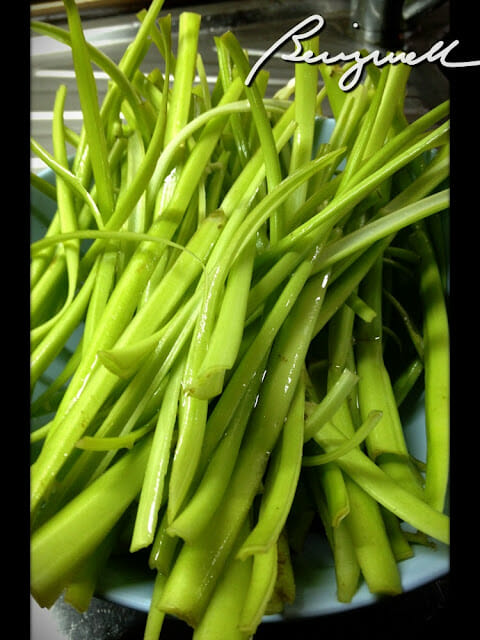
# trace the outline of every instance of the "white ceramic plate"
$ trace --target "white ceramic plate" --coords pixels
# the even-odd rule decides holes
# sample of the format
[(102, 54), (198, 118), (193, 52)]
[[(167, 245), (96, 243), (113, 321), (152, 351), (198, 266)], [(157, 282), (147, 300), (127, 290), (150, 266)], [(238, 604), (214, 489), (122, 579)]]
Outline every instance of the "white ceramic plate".
[[(365, 584), (361, 584), (351, 603), (345, 604), (338, 601), (336, 595), (336, 581), (331, 553), (325, 538), (315, 533), (308, 537), (303, 553), (294, 559), (296, 582), (296, 601), (286, 608), (282, 618), (295, 618), (325, 615), (374, 604), (378, 598), (371, 594)], [(98, 595), (115, 603), (145, 612), (149, 610), (155, 574), (149, 570), (145, 556), (136, 554), (128, 557), (115, 557), (106, 568), (98, 588)], [(449, 548), (445, 545), (438, 543), (435, 548), (414, 545), (415, 556), (399, 564), (403, 590), (406, 592), (426, 584), (447, 574), (449, 570)], [(421, 398), (404, 423), (407, 443), (412, 454), (419, 459), (425, 459), (426, 448), (423, 404)], [(32, 187), (31, 198), (32, 215), (31, 238), (38, 239), (43, 233), (43, 226), (39, 219), (39, 211), (47, 218), (53, 214), (52, 202)], [(318, 144), (328, 141), (335, 122), (328, 118), (322, 122), (318, 129)], [(59, 372), (59, 362), (54, 362), (44, 378), (53, 380)], [(41, 175), (52, 182), (54, 177), (51, 171), (46, 171)], [(271, 621), (282, 619), (278, 614), (264, 618)], [(73, 335), (70, 341), (72, 349), (78, 337)]]

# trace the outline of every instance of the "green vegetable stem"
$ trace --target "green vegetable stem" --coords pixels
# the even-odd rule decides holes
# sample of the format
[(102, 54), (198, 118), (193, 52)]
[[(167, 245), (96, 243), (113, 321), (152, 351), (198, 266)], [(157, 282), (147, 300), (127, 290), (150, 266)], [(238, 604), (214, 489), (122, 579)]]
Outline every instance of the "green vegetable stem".
[[(269, 97), (269, 74), (262, 70), (248, 87), (249, 58), (233, 30), (212, 38), (219, 70), (212, 82), (202, 55), (200, 13), (185, 11), (174, 21), (157, 0), (138, 14), (138, 32), (117, 63), (86, 39), (79, 7), (73, 0), (65, 0), (66, 28), (33, 20), (32, 31), (70, 48), (82, 116), (82, 130), (76, 134), (65, 125), (66, 87), (59, 85), (52, 107), (52, 153), (32, 138), (30, 148), (48, 167), (48, 172), (31, 176), (33, 232), (31, 246), (31, 593), (41, 606), (50, 608), (61, 595), (74, 607), (85, 612), (107, 573), (123, 555), (144, 567), (153, 590), (143, 638), (159, 640), (166, 615), (174, 615), (192, 627), (193, 639), (245, 640), (254, 637), (266, 614), (283, 614), (301, 591), (296, 569), (303, 542), (318, 538), (332, 558), (335, 580), (330, 588), (340, 603), (354, 602), (362, 583), (377, 597), (394, 597), (404, 589), (400, 562), (415, 562), (419, 546), (449, 545), (448, 487), (450, 478), (448, 264), (441, 226), (449, 212), (449, 101), (407, 121), (404, 105), (413, 69), (399, 63), (368, 73), (354, 91), (345, 93), (339, 85), (341, 68), (297, 63), (292, 79)], [(109, 76), (105, 97), (99, 103), (94, 66)], [(411, 445), (412, 428), (426, 447), (425, 460)], [(426, 418), (413, 428), (407, 416), (418, 405)], [(143, 60), (151, 47), (159, 64), (146, 73)], [(318, 38), (302, 41), (304, 51), (319, 51)]]

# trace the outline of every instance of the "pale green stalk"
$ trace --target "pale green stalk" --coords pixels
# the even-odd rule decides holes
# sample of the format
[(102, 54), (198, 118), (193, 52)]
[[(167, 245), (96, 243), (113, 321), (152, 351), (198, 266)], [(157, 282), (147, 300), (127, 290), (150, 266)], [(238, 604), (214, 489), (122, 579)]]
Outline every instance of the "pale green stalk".
[[(118, 319), (120, 313), (131, 315), (130, 307), (128, 303), (127, 304), (122, 294), (121, 300), (120, 297), (122, 289), (117, 286), (110, 300), (110, 304), (115, 308), (116, 314), (116, 319)], [(132, 272), (138, 280), (138, 275), (139, 273), (135, 264), (131, 261), (130, 265), (132, 265)], [(100, 344), (96, 345), (91, 345), (91, 350), (92, 354), (95, 353), (100, 346)], [(102, 341), (106, 341), (107, 339), (111, 340), (113, 339), (107, 337), (103, 331), (98, 334), (102, 336)], [(69, 401), (70, 397), (68, 393), (64, 399), (64, 406), (68, 406)], [(84, 378), (85, 374), (80, 371), (77, 371), (77, 375), (80, 379)], [(125, 275), (123, 279), (125, 285), (130, 287), (130, 282), (127, 280), (125, 280)], [(200, 151), (201, 157), (203, 154), (202, 148), (197, 145), (196, 150)], [(71, 387), (71, 395), (75, 394), (74, 393), (74, 387)], [(90, 372), (87, 368), (86, 372), (88, 376), (90, 376)], [(106, 319), (108, 319), (108, 314), (105, 314)], [(34, 491), (33, 495), (35, 496), (36, 492)], [(85, 384), (84, 380), (81, 385)], [(89, 399), (92, 400), (91, 396)], [(185, 170), (184, 173), (185, 176)], [(88, 358), (87, 361), (88, 364)]]
[[(302, 466), (316, 466), (330, 463), (335, 461), (356, 447), (360, 445), (376, 426), (382, 417), (381, 411), (372, 411), (367, 417), (363, 424), (359, 426), (347, 442), (343, 442), (337, 450), (333, 450), (328, 453), (313, 455), (307, 455), (302, 458)], [(316, 439), (316, 435), (313, 437)]]
[(114, 528), (97, 547), (93, 553), (89, 556), (75, 574), (73, 578), (68, 584), (63, 596), (65, 602), (71, 605), (78, 611), (82, 613), (88, 610), (92, 598), (95, 594), (97, 586), (98, 579), (105, 567), (117, 539), (117, 527)]
[[(193, 327), (193, 321), (191, 317), (179, 331), (176, 326), (172, 327), (172, 331), (166, 332), (165, 339), (159, 342), (157, 347), (145, 364), (137, 373), (114, 406), (96, 433), (96, 437), (104, 437), (112, 432), (124, 437), (132, 431), (138, 423), (151, 418), (148, 404), (153, 403), (153, 412), (158, 409), (157, 402), (164, 402), (164, 387), (166, 383), (168, 374), (181, 356), (191, 335)], [(108, 466), (115, 453), (110, 451), (97, 466), (93, 475), (93, 479), (99, 476)], [(161, 389), (161, 399), (155, 398)]]
[[(270, 192), (283, 180), (278, 155), (276, 151), (272, 130), (261, 95), (256, 84), (254, 82), (251, 86), (245, 86), (245, 93), (252, 107), (252, 115), (259, 139), (260, 147), (264, 156), (267, 185)], [(220, 40), (226, 45), (243, 82), (249, 72), (249, 65), (245, 55), (233, 33), (227, 32), (221, 36)], [(272, 216), (270, 241), (274, 243), (280, 237), (283, 224), (282, 217), (282, 208)]]
[(195, 315), (198, 310), (201, 288), (176, 310), (170, 319), (164, 323), (160, 329), (148, 337), (133, 344), (107, 351), (100, 351), (98, 356), (102, 363), (109, 371), (126, 380), (132, 378), (151, 356), (154, 351), (159, 349), (160, 345), (167, 344), (181, 333), (187, 324), (192, 322), (191, 317)]
[(149, 546), (153, 541), (157, 525), (158, 515), (163, 497), (166, 474), (171, 455), (173, 433), (176, 421), (183, 367), (177, 365), (170, 375), (160, 409), (149, 456), (145, 471), (145, 478), (143, 482), (130, 548), (131, 552)]
[[(232, 114), (230, 129), (236, 144), (236, 151), (240, 165), (243, 169), (251, 156), (248, 139), (244, 129), (240, 114)], [(219, 76), (224, 92), (231, 82), (233, 77), (231, 60), (228, 51), (221, 38), (215, 37), (214, 39), (217, 51), (217, 55), (219, 67)]]
[(349, 514), (345, 520), (346, 525), (349, 530), (361, 570), (370, 591), (375, 594), (394, 595), (402, 592), (402, 585), (398, 566), (389, 541), (379, 506), (374, 500), (370, 499), (358, 485), (347, 476), (346, 481), (351, 508)]
[(165, 506), (160, 520), (158, 524), (154, 539), (150, 549), (148, 564), (150, 569), (155, 569), (159, 572), (165, 575), (169, 574), (177, 552), (180, 543), (180, 539), (167, 533), (168, 525), (167, 511)]
[[(311, 246), (309, 244), (302, 252), (301, 250), (289, 252), (284, 255), (264, 274), (251, 285), (248, 297), (248, 301), (246, 315), (246, 321), (248, 325), (255, 319), (262, 310), (266, 301), (273, 291), (282, 284), (297, 267), (303, 259), (307, 258), (307, 253), (311, 253)], [(262, 272), (261, 267), (258, 271)]]
[(248, 561), (238, 561), (233, 551), (214, 591), (204, 614), (199, 622), (195, 627), (192, 636), (193, 640), (248, 640), (251, 634), (240, 629), (239, 625), (244, 602), (250, 590), (252, 571), (252, 563)]
[(225, 371), (231, 369), (235, 363), (243, 335), (248, 298), (251, 281), (255, 251), (254, 242), (250, 243), (233, 264), (228, 274), (222, 301), (208, 347), (206, 355), (202, 362), (198, 376), (194, 381), (192, 392), (196, 397), (207, 399), (222, 392), (224, 381)]
[(371, 322), (377, 313), (368, 305), (353, 291), (347, 299), (345, 303), (356, 315), (366, 322)]
[(393, 390), (397, 406), (400, 406), (424, 370), (423, 362), (419, 358), (415, 358), (406, 368), (404, 372), (397, 378), (393, 384)]
[[(352, 545), (356, 555), (361, 572), (370, 590), (375, 593), (382, 590), (395, 592), (398, 587), (399, 577), (389, 540), (384, 526), (380, 509), (371, 496), (360, 489), (352, 489), (347, 477), (344, 476), (345, 490), (348, 497), (349, 511), (344, 520), (345, 525), (349, 532)], [(341, 378), (341, 372), (346, 370), (347, 364), (358, 373), (359, 379), (352, 401), (355, 405), (360, 377), (353, 355), (353, 332), (356, 314), (345, 304), (335, 315), (329, 325), (329, 358), (328, 385), (331, 389)], [(308, 464), (312, 462), (330, 464), (360, 445), (382, 419), (382, 412), (372, 410), (362, 424), (355, 424), (349, 397), (342, 403), (332, 419), (332, 424), (337, 425), (348, 438), (348, 442), (344, 442), (337, 448), (316, 456), (304, 458), (304, 463)], [(348, 567), (341, 567), (342, 560), (350, 563), (348, 555), (344, 557), (335, 550), (337, 571), (342, 576), (349, 576)], [(376, 525), (367, 530), (362, 523), (363, 513), (369, 513)], [(380, 555), (375, 554), (377, 548), (382, 551)], [(318, 432), (314, 438), (318, 444)], [(342, 539), (343, 544), (347, 543)]]
[(374, 460), (388, 473), (397, 478), (417, 496), (422, 497), (422, 489), (419, 477), (413, 470), (409, 463), (408, 452), (400, 416), (397, 407), (389, 374), (383, 358), (382, 329), (382, 290), (383, 268), (382, 260), (378, 259), (363, 281), (360, 289), (366, 302), (375, 309), (377, 316), (369, 323), (359, 322), (356, 334), (355, 356), (359, 378), (358, 387), (358, 400), (363, 421), (372, 410), (380, 410), (383, 415), (381, 422), (367, 437), (366, 444), (370, 457)]
[(339, 526), (350, 511), (350, 504), (343, 474), (340, 468), (334, 463), (328, 463), (319, 467), (318, 479), (324, 491), (329, 523), (334, 529)]
[(420, 286), (423, 308), (423, 327), (425, 382), (425, 412), (427, 451), (425, 481), (425, 500), (440, 512), (444, 508), (448, 485), (450, 461), (450, 357), (448, 317), (441, 278), (432, 245), (424, 229), (420, 226), (411, 234), (410, 241), (421, 257), (420, 270)]
[[(403, 487), (388, 475), (365, 454), (358, 449), (354, 449), (337, 460), (336, 464), (375, 500), (402, 520), (431, 537), (446, 544), (449, 544), (449, 518), (435, 509)], [(341, 431), (330, 423), (326, 423), (317, 435), (318, 441), (327, 452), (333, 448), (337, 447), (342, 438), (346, 438)]]
[(50, 183), (46, 179), (30, 170), (30, 184), (41, 193), (47, 196), (51, 200), (55, 203), (57, 198), (55, 186)]
[(237, 229), (227, 254), (222, 256), (221, 264), (215, 265), (212, 270), (203, 304), (198, 317), (194, 336), (191, 346), (186, 371), (184, 385), (186, 389), (181, 406), (180, 421), (180, 433), (173, 464), (169, 505), (172, 520), (181, 507), (186, 497), (198, 463), (204, 434), (207, 414), (207, 401), (193, 395), (198, 372), (207, 351), (219, 298), (230, 264), (255, 237), (256, 232), (282, 201), (300, 184), (339, 154), (333, 152), (317, 160), (312, 161), (284, 180), (257, 205)]
[[(163, 610), (189, 620), (191, 624), (197, 624), (203, 613), (226, 560), (233, 546), (258, 490), (270, 454), (280, 433), (299, 379), (317, 315), (322, 303), (327, 280), (325, 276), (317, 276), (306, 285), (278, 336), (271, 353), (262, 391), (250, 423), (248, 432), (229, 485), (221, 504), (215, 513), (208, 527), (192, 545), (184, 545), (167, 581), (160, 605)], [(285, 391), (278, 397), (278, 388)]]
[(99, 111), (97, 90), (86, 42), (82, 27), (79, 11), (74, 0), (64, 0), (65, 7), (70, 33), (73, 60), (83, 118), (83, 122), (90, 151), (90, 159), (97, 188), (98, 206), (104, 220), (108, 220), (114, 208), (114, 199), (109, 166), (107, 146), (104, 127)]
[[(297, 127), (293, 136), (289, 169), (289, 174), (313, 158), (313, 149), (317, 91), (319, 74), (317, 65), (297, 64), (295, 68), (295, 119), (297, 123)], [(306, 199), (309, 187), (308, 183), (304, 183), (287, 200), (284, 207), (284, 218), (281, 222), (281, 228), (290, 232), (296, 212)], [(306, 40), (303, 45), (304, 50), (310, 50), (317, 54), (319, 49), (318, 37)]]
[(71, 303), (64, 311), (62, 317), (62, 323), (54, 324), (42, 341), (35, 347), (31, 355), (30, 372), (30, 381), (32, 389), (39, 379), (41, 375), (53, 361), (62, 349), (66, 341), (79, 324), (85, 313), (95, 282), (97, 269), (93, 268), (90, 273), (88, 278), (83, 285)]
[(166, 581), (166, 576), (157, 571), (155, 576), (150, 606), (148, 611), (143, 638), (143, 640), (159, 640), (164, 621), (165, 615), (156, 605), (160, 598)]
[(167, 116), (164, 141), (166, 145), (178, 134), (189, 120), (190, 96), (195, 75), (195, 67), (197, 54), (198, 38), (201, 18), (200, 14), (189, 12), (181, 12), (180, 17), (178, 47), (174, 83), (172, 88)]
[(342, 404), (347, 398), (354, 388), (358, 381), (358, 375), (345, 368), (339, 377), (309, 415), (305, 423), (305, 429), (304, 438), (306, 442), (315, 436), (316, 431), (327, 421), (331, 420)]
[(100, 544), (134, 499), (140, 490), (143, 479), (143, 472), (150, 446), (151, 438), (146, 438), (139, 443), (100, 478), (33, 533), (31, 539), (31, 590), (37, 602), (42, 606), (49, 607), (55, 602), (74, 573)]
[[(396, 172), (430, 148), (440, 143), (449, 130), (449, 122), (441, 125), (431, 132), (426, 134), (417, 142), (406, 147), (391, 158), (385, 153), (387, 145), (372, 157), (373, 170), (365, 177), (354, 184), (343, 192), (337, 192), (336, 196), (319, 212), (279, 241), (270, 251), (270, 255), (273, 260), (285, 251), (291, 249), (295, 242), (304, 236), (310, 234), (326, 225), (330, 228), (350, 212), (358, 204), (376, 188)], [(385, 154), (389, 159), (385, 161)]]
[[(178, 437), (172, 463), (172, 470), (169, 485), (169, 493), (167, 506), (169, 522), (172, 522), (184, 504), (196, 472), (200, 457), (208, 410), (208, 400), (196, 398), (187, 392), (182, 391), (178, 413)], [(185, 376), (191, 375), (187, 362)]]
[[(316, 335), (336, 311), (348, 298), (358, 285), (375, 261), (376, 257), (380, 256), (393, 240), (394, 235), (392, 234), (374, 242), (357, 258), (358, 254), (352, 254), (353, 261), (349, 264), (347, 259), (347, 267), (340, 271), (332, 273), (332, 281), (317, 323)], [(423, 198), (437, 185), (445, 178), (445, 157), (444, 152), (439, 152), (438, 159), (433, 160), (424, 173), (408, 187), (391, 201), (382, 212), (387, 213), (393, 209), (397, 204), (401, 206), (408, 206), (410, 199)], [(328, 246), (323, 249), (323, 254), (319, 256), (318, 260), (320, 264), (324, 256), (329, 260), (329, 250)], [(352, 234), (359, 234), (354, 237), (362, 237), (362, 229), (352, 232)], [(448, 198), (448, 194), (444, 194), (443, 199)], [(344, 247), (350, 243), (347, 239)]]
[[(61, 85), (57, 92), (54, 106), (52, 130), (52, 140), (54, 157), (62, 167), (68, 168), (68, 161), (64, 129), (63, 114), (67, 90), (65, 86)], [(57, 176), (57, 205), (61, 232), (76, 231), (77, 225), (73, 196), (68, 183), (64, 182), (60, 176)], [(65, 255), (68, 283), (66, 306), (71, 302), (75, 294), (77, 284), (79, 261), (79, 244), (76, 240), (62, 245)]]
[(297, 487), (302, 462), (304, 422), (305, 384), (303, 380), (299, 380), (296, 391), (289, 410), (281, 436), (281, 440), (277, 445), (272, 454), (272, 459), (266, 477), (260, 507), (259, 517), (252, 530), (238, 552), (236, 556), (243, 560), (250, 555), (268, 553), (272, 547), (276, 547), (279, 537), (287, 519)]
[[(99, 327), (97, 334), (98, 338), (90, 347), (88, 354), (76, 372), (75, 383), (71, 384), (63, 400), (63, 407), (68, 407), (72, 399), (78, 397), (78, 389), (84, 386), (92, 373), (91, 368), (96, 358), (96, 354), (99, 349), (110, 347), (119, 336), (126, 325), (130, 320), (137, 302), (138, 294), (146, 283), (151, 272), (145, 268), (147, 258), (152, 270), (155, 263), (152, 259), (152, 248), (145, 249), (141, 246), (133, 256), (110, 298), (102, 320), (103, 326)], [(195, 188), (196, 181), (192, 182), (190, 171), (185, 168), (182, 172), (182, 178), (186, 183), (179, 182), (178, 192), (179, 205), (185, 200), (189, 200), (189, 192)], [(198, 166), (199, 162), (206, 164), (209, 154), (205, 153), (205, 149), (199, 142), (187, 161), (195, 172), (195, 179), (198, 180)], [(48, 457), (49, 466), (63, 464), (64, 458), (63, 452), (56, 462), (53, 457)], [(51, 476), (48, 481), (39, 477), (40, 486), (47, 487), (54, 478), (46, 468), (42, 473), (47, 473)], [(205, 136), (207, 149), (213, 150), (216, 140)], [(166, 220), (166, 227), (172, 232), (172, 220)], [(33, 486), (35, 487), (37, 473), (41, 474), (38, 461)], [(36, 503), (37, 489), (33, 491), (34, 498), (32, 505)], [(60, 421), (63, 416), (61, 410), (57, 415)], [(113, 317), (109, 312), (109, 308), (115, 309)], [(68, 438), (73, 443), (73, 432)], [(171, 206), (174, 211), (176, 207), (172, 201)], [(157, 250), (154, 255), (159, 256), (160, 252)], [(130, 291), (130, 295), (125, 295), (126, 291)], [(221, 134), (217, 129), (217, 137)], [(182, 203), (180, 211), (184, 211)], [(163, 217), (159, 223), (162, 225)], [(101, 393), (99, 388), (96, 392)]]
[(286, 284), (278, 299), (268, 314), (263, 324), (246, 352), (237, 366), (209, 418), (202, 456), (203, 465), (207, 461), (224, 434), (225, 427), (233, 417), (238, 409), (243, 398), (244, 390), (249, 384), (253, 377), (263, 372), (262, 363), (267, 356), (271, 346), (301, 292), (311, 273), (312, 265), (310, 261), (304, 261), (295, 271)]
[[(143, 161), (145, 156), (145, 146), (138, 131), (133, 131), (129, 137), (127, 143), (127, 177), (126, 188), (131, 184)], [(146, 231), (150, 225), (147, 218), (146, 203), (146, 194), (144, 192), (135, 206), (126, 223), (126, 228), (130, 231), (138, 232), (142, 233)], [(129, 255), (127, 248), (127, 256)]]
[(420, 359), (423, 360), (424, 354), (423, 338), (420, 332), (415, 325), (411, 316), (404, 307), (388, 290), (384, 289), (383, 294), (386, 300), (390, 302), (392, 306), (398, 313), (405, 327), (413, 345)]
[(403, 111), (403, 102), (406, 90), (407, 82), (412, 68), (404, 64), (399, 64), (395, 66), (386, 66), (381, 73), (387, 73), (386, 81), (384, 90), (379, 94), (381, 98), (377, 113), (364, 150), (362, 159), (365, 163), (375, 152), (383, 147), (391, 132), (395, 117), (398, 111)]
[(438, 212), (448, 209), (450, 198), (450, 189), (445, 189), (439, 192), (407, 205), (382, 216), (368, 223), (359, 229), (328, 245), (323, 251), (316, 266), (318, 269), (333, 265), (380, 240), (396, 233), (402, 229)]
[(85, 325), (83, 333), (83, 344), (88, 345), (92, 339), (97, 328), (99, 320), (102, 316), (115, 283), (118, 255), (116, 250), (107, 250), (99, 257), (98, 274), (94, 284), (85, 319)]
[[(210, 520), (219, 506), (226, 490), (238, 456), (242, 441), (260, 386), (264, 369), (263, 364), (252, 376), (235, 412), (228, 424), (224, 425), (225, 433), (218, 446), (212, 454), (205, 469), (201, 459), (197, 475), (200, 479), (192, 495), (188, 500), (186, 505), (168, 526), (168, 532), (172, 535), (179, 536), (189, 544), (193, 542), (209, 524)], [(207, 434), (211, 424), (207, 423)], [(204, 450), (201, 451), (205, 459)]]
[[(365, 149), (372, 131), (379, 108), (389, 72), (389, 67), (386, 67), (381, 71), (378, 83), (365, 115), (362, 120), (356, 137), (348, 157), (344, 171), (342, 172), (341, 183), (339, 188), (339, 192), (347, 190), (351, 180), (356, 174), (362, 164)], [(343, 107), (347, 101), (346, 98)]]
[[(113, 100), (112, 95), (118, 91), (128, 103), (130, 107), (130, 111), (136, 118), (130, 123), (139, 129), (145, 142), (149, 140), (151, 135), (151, 131), (147, 120), (146, 120), (142, 104), (129, 79), (121, 69), (103, 52), (87, 41), (87, 51), (93, 63), (107, 73), (116, 86), (116, 91), (109, 91), (110, 97), (105, 99), (105, 103), (101, 108), (102, 115), (108, 111)], [(39, 34), (50, 37), (68, 46), (71, 46), (71, 38), (69, 32), (55, 25), (33, 20), (30, 24), (33, 31)]]
[(84, 436), (76, 443), (76, 447), (83, 450), (94, 451), (115, 451), (116, 453), (122, 448), (131, 449), (136, 442), (154, 428), (153, 420), (150, 421), (126, 435), (108, 437), (94, 436)]
[(381, 255), (384, 249), (391, 241), (393, 237), (390, 236), (373, 244), (367, 249), (344, 271), (340, 275), (337, 279), (333, 280), (329, 287), (324, 305), (319, 315), (315, 329), (315, 335), (317, 335), (349, 297), (356, 289), (377, 258)]
[[(97, 223), (98, 228), (103, 228), (103, 222), (102, 217), (96, 202), (92, 196), (82, 184), (78, 177), (73, 173), (64, 165), (59, 162), (35, 140), (31, 139), (30, 144), (32, 149), (38, 157), (42, 159), (53, 172), (58, 176), (79, 196), (83, 199), (91, 211)], [(50, 233), (57, 232), (52, 222)], [(60, 230), (60, 223), (57, 229)]]
[[(320, 468), (311, 468), (308, 473), (309, 486), (312, 492), (314, 503), (323, 524), (328, 542), (332, 551), (334, 564), (336, 587), (336, 596), (339, 602), (349, 603), (357, 592), (361, 575), (356, 553), (350, 533), (344, 518), (334, 526), (332, 526), (330, 511), (322, 489), (325, 483), (321, 484), (321, 475)], [(331, 469), (336, 469), (337, 474), (342, 472), (337, 467), (331, 465)]]
[(273, 593), (277, 576), (277, 546), (276, 541), (265, 552), (253, 555), (253, 563), (250, 582), (239, 618), (238, 626), (241, 631), (247, 632), (250, 636), (254, 635), (261, 622)]

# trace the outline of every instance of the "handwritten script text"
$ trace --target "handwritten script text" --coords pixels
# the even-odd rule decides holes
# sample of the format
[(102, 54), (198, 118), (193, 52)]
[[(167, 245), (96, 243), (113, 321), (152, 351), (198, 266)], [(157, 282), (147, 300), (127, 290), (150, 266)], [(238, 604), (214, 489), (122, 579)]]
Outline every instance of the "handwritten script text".
[(454, 48), (458, 46), (460, 40), (454, 40), (447, 44), (440, 40), (433, 44), (428, 51), (420, 55), (413, 51), (389, 52), (385, 54), (378, 50), (374, 50), (364, 55), (359, 51), (330, 55), (328, 51), (323, 51), (316, 55), (310, 50), (303, 50), (302, 41), (314, 37), (325, 27), (325, 20), (321, 15), (315, 14), (303, 20), (287, 32), (262, 54), (250, 71), (245, 80), (245, 85), (250, 86), (259, 71), (278, 50), (290, 41), (294, 44), (294, 52), (281, 54), (281, 59), (289, 62), (298, 63), (334, 65), (343, 62), (354, 62), (344, 72), (340, 78), (339, 85), (342, 90), (349, 91), (355, 88), (360, 80), (365, 66), (371, 63), (378, 67), (382, 67), (388, 64), (396, 65), (402, 63), (412, 66), (425, 62), (437, 62), (445, 67), (451, 68), (456, 67), (479, 66), (480, 60), (460, 62), (446, 59)]

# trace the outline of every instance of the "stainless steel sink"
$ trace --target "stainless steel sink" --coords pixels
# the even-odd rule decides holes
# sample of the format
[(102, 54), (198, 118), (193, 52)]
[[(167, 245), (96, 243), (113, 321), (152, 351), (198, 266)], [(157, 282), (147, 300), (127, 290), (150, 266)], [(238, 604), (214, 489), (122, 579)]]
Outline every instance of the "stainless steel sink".
[[(240, 2), (217, 2), (180, 6), (164, 11), (172, 14), (173, 32), (180, 12), (188, 8), (202, 14), (202, 26), (199, 45), (208, 78), (213, 84), (217, 71), (217, 61), (213, 37), (231, 29), (249, 53), (252, 64), (280, 37), (301, 20), (313, 14), (321, 14), (326, 23), (321, 33), (321, 49), (332, 53), (351, 52), (360, 48), (374, 49), (380, 46), (368, 41), (367, 34), (352, 25), (352, 3), (348, 0), (276, 0), (271, 1), (247, 0)], [(50, 39), (33, 33), (31, 39), (31, 135), (49, 150), (50, 146), (52, 114), (55, 93), (60, 83), (68, 86), (65, 113), (66, 124), (75, 131), (80, 131), (81, 116), (70, 52), (68, 48)], [(102, 50), (114, 60), (118, 61), (140, 25), (134, 12), (111, 14), (111, 8), (109, 14), (84, 17), (84, 29), (87, 40)], [(405, 109), (409, 119), (413, 119), (449, 96), (448, 80), (439, 67), (433, 64), (423, 64), (416, 67), (411, 74)], [(449, 2), (444, 2), (402, 27), (401, 40), (402, 47), (422, 53), (438, 40), (446, 38), (449, 28)], [(270, 74), (270, 94), (286, 83), (294, 74), (293, 65), (274, 55), (265, 66)], [(153, 46), (143, 62), (142, 69), (147, 72), (161, 64)], [(95, 69), (100, 101), (104, 95), (108, 80), (104, 73)], [(51, 17), (60, 26), (67, 26), (62, 14)], [(43, 165), (32, 157), (32, 168), (37, 171)], [(293, 47), (286, 45), (285, 51), (291, 51)]]

